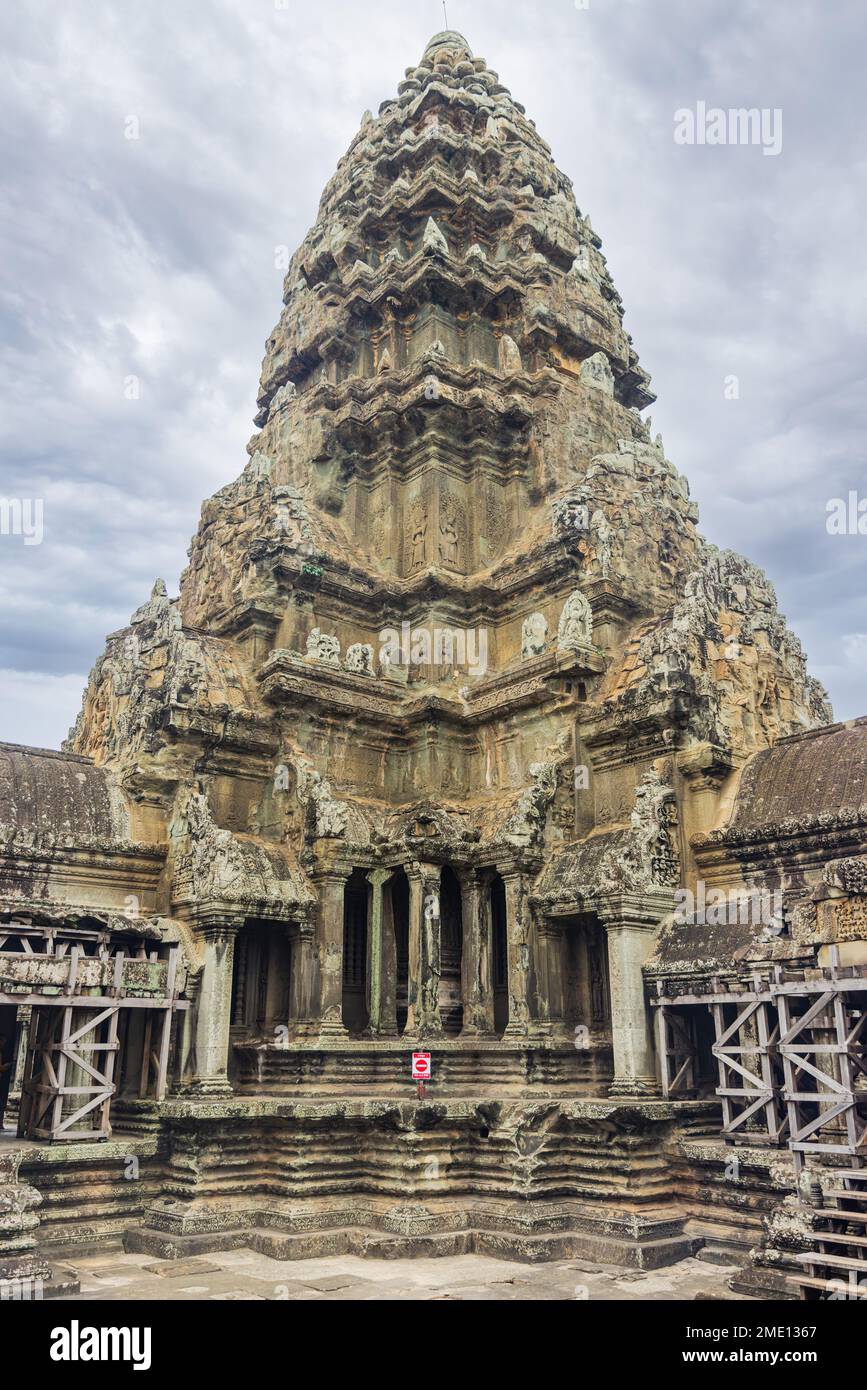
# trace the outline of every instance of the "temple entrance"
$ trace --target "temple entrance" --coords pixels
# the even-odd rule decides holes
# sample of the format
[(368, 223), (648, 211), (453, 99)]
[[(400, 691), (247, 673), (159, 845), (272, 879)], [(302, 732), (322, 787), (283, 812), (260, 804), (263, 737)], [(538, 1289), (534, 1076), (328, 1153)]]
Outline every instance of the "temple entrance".
[(370, 890), (365, 871), (356, 868), (347, 881), (344, 893), (342, 1017), (344, 1025), (351, 1034), (361, 1034), (367, 1026), (369, 1019), (366, 991), (368, 908)]
[(273, 1035), (276, 1028), (286, 1025), (289, 1015), (289, 1000), (291, 949), (286, 923), (249, 919), (239, 933), (236, 941), (233, 970), (232, 1028), (245, 1036)]
[(499, 874), (495, 874), (492, 880), (490, 891), (491, 943), (492, 979), (494, 1011), (494, 1031), (500, 1036), (505, 1032), (509, 1019), (507, 920), (505, 886)]
[(399, 868), (395, 872), (387, 888), (390, 897), (392, 926), (394, 937), (396, 1020), (398, 1033), (404, 1033), (408, 1013), (409, 962), (409, 882), (403, 869)]
[(440, 887), (441, 966), (439, 993), (440, 1014), (444, 1033), (452, 1035), (460, 1034), (463, 1023), (462, 973), (463, 934), (461, 889), (457, 877), (449, 867), (442, 868)]
[(562, 933), (563, 1021), (570, 1033), (583, 1025), (594, 1035), (610, 1035), (611, 1013), (607, 942), (604, 929), (595, 917), (582, 917), (566, 923)]

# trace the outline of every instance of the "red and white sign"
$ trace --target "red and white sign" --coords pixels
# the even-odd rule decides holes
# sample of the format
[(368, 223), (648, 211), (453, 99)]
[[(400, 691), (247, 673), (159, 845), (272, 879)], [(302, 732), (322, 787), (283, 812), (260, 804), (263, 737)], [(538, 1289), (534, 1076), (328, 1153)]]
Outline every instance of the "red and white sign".
[(428, 1052), (414, 1052), (412, 1055), (412, 1080), (417, 1081), (429, 1081), (431, 1078), (431, 1054)]

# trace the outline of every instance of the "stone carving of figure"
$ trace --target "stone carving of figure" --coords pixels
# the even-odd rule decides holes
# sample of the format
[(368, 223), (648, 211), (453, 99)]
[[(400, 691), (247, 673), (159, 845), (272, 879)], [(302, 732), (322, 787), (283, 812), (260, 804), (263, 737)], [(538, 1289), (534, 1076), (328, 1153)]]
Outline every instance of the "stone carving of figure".
[(589, 944), (591, 1012), (592, 1022), (597, 1025), (603, 1025), (607, 1020), (605, 982), (603, 966), (599, 949), (596, 943)]
[(319, 627), (315, 627), (307, 637), (306, 652), (307, 657), (332, 665), (340, 665), (340, 642), (336, 636), (323, 633)]
[(445, 516), (441, 522), (440, 527), (440, 542), (439, 546), (440, 560), (444, 565), (457, 566), (458, 546), (458, 534), (454, 519), (450, 516)]
[(374, 675), (374, 655), (372, 645), (358, 643), (350, 646), (347, 650), (345, 664), (346, 670), (359, 674)]
[(630, 823), (635, 840), (638, 858), (638, 870), (644, 883), (648, 885), (674, 886), (678, 883), (679, 871), (677, 851), (671, 828), (676, 820), (676, 802), (671, 788), (663, 783), (655, 769), (650, 768), (636, 789), (634, 809), (631, 814)]
[(592, 642), (592, 626), (593, 622), (592, 611), (588, 600), (580, 590), (576, 590), (566, 601), (561, 616), (558, 628), (558, 645), (561, 649), (573, 650), (590, 646)]
[(522, 370), (522, 363), (520, 351), (514, 339), (509, 334), (503, 334), (500, 339), (498, 352), (499, 360), (499, 369), (504, 374), (511, 374)]
[(532, 763), (528, 770), (533, 783), (522, 790), (504, 824), (501, 832), (504, 839), (514, 844), (533, 844), (541, 839), (545, 827), (548, 811), (556, 793), (558, 770), (556, 762)]
[(311, 771), (306, 774), (302, 796), (308, 807), (313, 832), (317, 838), (341, 838), (346, 832), (348, 814), (346, 806), (335, 799), (330, 783), (318, 771)]
[(414, 510), (412, 521), (410, 568), (413, 570), (423, 566), (425, 562), (427, 523), (426, 511), (422, 506)]
[(545, 651), (547, 641), (548, 625), (546, 618), (540, 613), (533, 613), (525, 619), (522, 628), (522, 658), (528, 658), (536, 656)]
[(281, 538), (286, 537), (286, 544), (304, 554), (313, 554), (315, 550), (315, 540), (304, 498), (298, 489), (287, 485), (273, 490), (276, 503), (273, 520), (274, 530)]
[(778, 685), (776, 674), (772, 668), (758, 678), (758, 704), (760, 708), (769, 709), (774, 709), (777, 701)]
[(613, 532), (602, 510), (596, 510), (591, 519), (591, 530), (595, 545), (597, 559), (600, 569), (601, 577), (607, 579), (610, 574), (613, 547), (612, 542)]
[(605, 395), (613, 396), (614, 390), (614, 377), (607, 356), (602, 352), (597, 352), (585, 360), (581, 369), (581, 380), (583, 385), (602, 391)]

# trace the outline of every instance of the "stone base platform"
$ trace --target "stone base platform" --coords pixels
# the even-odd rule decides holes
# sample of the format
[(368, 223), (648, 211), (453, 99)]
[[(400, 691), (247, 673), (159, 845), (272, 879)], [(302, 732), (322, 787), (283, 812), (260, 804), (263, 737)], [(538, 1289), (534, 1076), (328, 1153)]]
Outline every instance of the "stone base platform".
[(533, 1101), (491, 1093), (469, 1097), (362, 1096), (342, 1099), (176, 1095), (158, 1107), (145, 1101), (130, 1109), (133, 1131), (104, 1143), (30, 1146), (21, 1156), (21, 1175), (39, 1206), (32, 1236), (46, 1259), (65, 1261), (79, 1253), (119, 1247), (167, 1258), (244, 1248), (285, 1261), (341, 1255), (389, 1258), (475, 1254), (533, 1263), (571, 1259), (634, 1270), (662, 1268), (703, 1250), (744, 1263), (761, 1229), (762, 1215), (781, 1195), (764, 1168), (745, 1165), (738, 1183), (724, 1179), (725, 1148), (707, 1135), (719, 1121), (715, 1102), (539, 1097)]
[(171, 1212), (158, 1208), (146, 1213), (145, 1224), (127, 1232), (123, 1248), (171, 1260), (243, 1247), (281, 1261), (351, 1255), (377, 1259), (424, 1258), (473, 1254), (532, 1263), (572, 1259), (639, 1270), (658, 1269), (692, 1256), (702, 1241), (683, 1232), (684, 1213), (675, 1207), (642, 1212), (592, 1208), (576, 1203), (534, 1203), (531, 1213), (522, 1202), (393, 1204), (383, 1201), (375, 1203), (335, 1203), (296, 1204), (286, 1209), (252, 1208), (245, 1211)]
[(548, 1096), (566, 1099), (607, 1095), (614, 1075), (611, 1043), (597, 1040), (578, 1050), (573, 1040), (442, 1037), (424, 1043), (403, 1037), (370, 1039), (329, 1039), (325, 1047), (313, 1039), (281, 1046), (265, 1041), (235, 1041), (232, 1051), (231, 1083), (237, 1095), (334, 1097), (412, 1094), (408, 1079), (411, 1050), (423, 1046), (434, 1049), (433, 1079), (428, 1091), (433, 1098), (451, 1098), (484, 1095), (531, 1099)]

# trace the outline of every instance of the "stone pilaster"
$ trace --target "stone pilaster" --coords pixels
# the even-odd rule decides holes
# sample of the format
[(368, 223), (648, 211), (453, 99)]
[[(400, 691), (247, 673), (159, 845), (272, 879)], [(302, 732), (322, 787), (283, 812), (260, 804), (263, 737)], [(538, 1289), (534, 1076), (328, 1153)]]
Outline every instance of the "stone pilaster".
[(367, 874), (367, 878), (371, 891), (367, 936), (367, 968), (366, 991), (368, 1014), (368, 1029), (371, 1036), (395, 1035), (397, 1030), (396, 1015), (396, 965), (394, 935), (386, 910), (386, 888), (394, 872), (388, 869), (376, 869)]
[(462, 965), (463, 1037), (477, 1037), (494, 1036), (494, 1024), (490, 904), (485, 877), (474, 870), (465, 869), (457, 871), (461, 892), (463, 936)]
[(198, 1001), (201, 984), (202, 971), (187, 976), (185, 995), (190, 1003), (190, 1009), (179, 1011), (177, 1025), (177, 1052), (174, 1069), (175, 1084), (181, 1089), (187, 1089), (193, 1084), (195, 1077), (195, 1046), (198, 1011)]
[(233, 968), (235, 943), (242, 921), (234, 917), (212, 917), (198, 922), (197, 930), (204, 943), (204, 962), (200, 975), (195, 1028), (195, 1070), (191, 1090), (206, 1094), (224, 1095), (232, 1093), (228, 1078)]
[(315, 1017), (315, 1008), (318, 992), (318, 966), (316, 958), (315, 927), (312, 920), (302, 920), (291, 925), (288, 932), (291, 954), (290, 967), (289, 1016), (288, 1021), (290, 1032), (296, 1036), (306, 1036), (318, 1031), (318, 1021)]
[(405, 867), (409, 883), (409, 995), (406, 1033), (420, 1040), (440, 1035), (442, 1031), (439, 1002), (441, 917), (440, 912), (440, 868), (428, 864), (412, 863)]
[(610, 985), (612, 1041), (614, 1058), (614, 1079), (608, 1092), (612, 1096), (652, 1096), (659, 1093), (650, 1012), (646, 1002), (642, 967), (652, 950), (661, 917), (672, 908), (672, 894), (652, 890), (648, 895), (622, 896), (607, 901), (599, 912), (606, 930)]
[(27, 1062), (32, 1021), (32, 1006), (19, 1005), (16, 1012), (17, 1030), (18, 1040), (6, 1112), (7, 1121), (13, 1116), (17, 1117), (20, 1125), (20, 1107)]
[(314, 875), (314, 880), (318, 896), (316, 911), (316, 947), (319, 981), (318, 1019), (320, 1036), (324, 1039), (346, 1038), (348, 1034), (342, 1019), (343, 979), (344, 900), (346, 875), (343, 871), (331, 870)]
[(532, 954), (532, 920), (527, 895), (526, 874), (518, 868), (497, 866), (505, 886), (509, 1016), (504, 1038), (525, 1038), (532, 1031), (531, 1000), (533, 967)]

